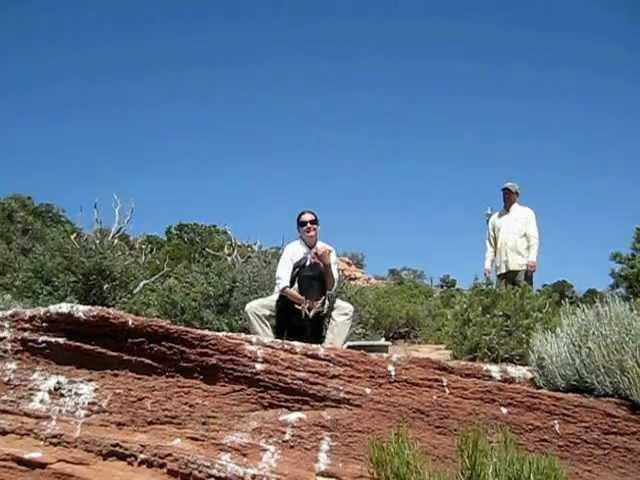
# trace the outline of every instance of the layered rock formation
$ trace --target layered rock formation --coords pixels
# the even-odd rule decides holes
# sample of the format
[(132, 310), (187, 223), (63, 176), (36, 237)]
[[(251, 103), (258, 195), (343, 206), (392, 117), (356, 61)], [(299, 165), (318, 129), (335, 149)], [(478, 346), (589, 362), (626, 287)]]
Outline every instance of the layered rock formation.
[(383, 356), (278, 341), (264, 342), (252, 336), (220, 334), (179, 327), (163, 321), (142, 318), (107, 309), (65, 305), (0, 313), (0, 479), (220, 479), (224, 478), (297, 479), (367, 479), (366, 458), (368, 440), (405, 420), (436, 463), (450, 465), (455, 457), (454, 434), (472, 422), (507, 425), (530, 451), (556, 454), (569, 469), (573, 479), (634, 479), (640, 471), (640, 417), (627, 403), (539, 391), (526, 384), (494, 380), (506, 372), (486, 372), (476, 366), (453, 365), (429, 359)]
[(347, 257), (338, 257), (338, 266), (343, 279), (351, 283), (354, 283), (358, 285), (371, 285), (379, 283), (381, 282), (372, 277), (354, 264), (352, 260)]

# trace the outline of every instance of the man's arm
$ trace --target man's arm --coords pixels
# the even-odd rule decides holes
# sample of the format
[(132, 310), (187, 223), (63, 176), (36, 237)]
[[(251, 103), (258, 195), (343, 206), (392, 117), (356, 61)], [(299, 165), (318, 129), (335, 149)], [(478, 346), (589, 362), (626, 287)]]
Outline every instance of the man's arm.
[(294, 263), (292, 256), (291, 249), (287, 246), (280, 257), (276, 271), (276, 288), (275, 286), (276, 293), (282, 294), (295, 303), (301, 305), (305, 302), (305, 299), (295, 290), (289, 287), (289, 285)]
[(496, 240), (494, 228), (494, 217), (491, 217), (488, 223), (487, 232), (486, 242), (486, 247), (484, 267), (484, 272), (485, 276), (490, 277), (492, 268), (495, 258)]
[(537, 259), (539, 248), (539, 234), (535, 214), (531, 209), (528, 218), (527, 225), (525, 234), (528, 242), (529, 251), (528, 256), (527, 269), (533, 273), (537, 267)]
[(334, 251), (327, 247), (318, 247), (315, 252), (316, 259), (320, 262), (323, 267), (323, 271), (327, 290), (329, 291), (333, 290), (336, 285), (336, 279), (338, 275), (337, 257)]

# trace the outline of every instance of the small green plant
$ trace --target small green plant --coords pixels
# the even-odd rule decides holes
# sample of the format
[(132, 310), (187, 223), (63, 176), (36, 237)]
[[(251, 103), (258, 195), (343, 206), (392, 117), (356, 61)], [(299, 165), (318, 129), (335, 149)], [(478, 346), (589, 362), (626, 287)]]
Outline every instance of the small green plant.
[(472, 427), (462, 432), (457, 438), (458, 466), (456, 473), (432, 468), (430, 461), (404, 426), (392, 430), (387, 440), (376, 439), (369, 443), (369, 473), (374, 480), (558, 480), (567, 480), (567, 476), (556, 458), (544, 455), (530, 454), (518, 446), (512, 434), (503, 429), (492, 435), (487, 429), (480, 427)]
[(599, 396), (612, 396), (630, 400), (640, 406), (640, 315), (635, 307), (619, 298), (613, 296), (597, 302), (593, 305), (581, 305), (571, 308), (565, 308), (561, 313), (561, 324), (555, 331), (538, 333), (532, 338), (530, 358), (536, 383), (545, 389), (587, 393)]
[(455, 480), (566, 480), (567, 478), (558, 461), (553, 457), (542, 455), (531, 454), (521, 449), (517, 444), (513, 435), (506, 430), (499, 430), (492, 442), (490, 433), (486, 429), (479, 427), (474, 427), (463, 432), (458, 439), (459, 468)]
[(369, 472), (373, 480), (424, 480), (426, 471), (427, 459), (417, 443), (410, 435), (405, 425), (391, 431), (388, 439), (373, 439), (369, 445)]

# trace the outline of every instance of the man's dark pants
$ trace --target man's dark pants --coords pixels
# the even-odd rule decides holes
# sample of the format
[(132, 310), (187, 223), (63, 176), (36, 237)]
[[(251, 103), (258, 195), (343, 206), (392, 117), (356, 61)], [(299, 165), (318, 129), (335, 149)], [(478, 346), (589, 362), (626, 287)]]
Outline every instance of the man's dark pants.
[(497, 276), (497, 288), (505, 288), (509, 286), (514, 286), (519, 287), (525, 285), (525, 284), (533, 287), (533, 272), (526, 270), (515, 270), (511, 271), (508, 271), (504, 273)]

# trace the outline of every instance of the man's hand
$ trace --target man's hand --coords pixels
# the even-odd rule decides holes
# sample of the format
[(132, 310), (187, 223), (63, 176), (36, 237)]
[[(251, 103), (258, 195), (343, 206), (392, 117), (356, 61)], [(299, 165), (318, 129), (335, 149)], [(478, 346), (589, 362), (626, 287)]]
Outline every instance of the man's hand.
[(324, 297), (318, 301), (314, 301), (306, 299), (304, 300), (303, 304), (299, 305), (294, 305), (301, 310), (306, 317), (310, 318), (314, 316), (324, 305)]
[(537, 265), (536, 261), (528, 261), (527, 264), (527, 270), (530, 272), (535, 272), (537, 267)]
[(323, 247), (319, 247), (314, 251), (314, 255), (318, 262), (322, 264), (325, 267), (331, 267), (331, 250), (327, 248)]

